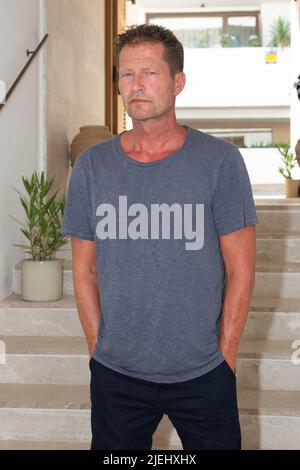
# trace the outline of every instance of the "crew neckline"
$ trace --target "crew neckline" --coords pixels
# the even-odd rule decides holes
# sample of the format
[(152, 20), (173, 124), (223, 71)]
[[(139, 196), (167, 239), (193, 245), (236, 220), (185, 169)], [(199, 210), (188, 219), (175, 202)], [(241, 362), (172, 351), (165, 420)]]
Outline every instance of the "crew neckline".
[(135, 159), (126, 154), (123, 149), (120, 142), (121, 136), (127, 131), (124, 131), (116, 135), (114, 139), (115, 147), (117, 154), (124, 159), (134, 165), (142, 167), (146, 167), (161, 164), (164, 162), (169, 161), (180, 154), (186, 147), (189, 141), (193, 129), (189, 126), (185, 125), (183, 127), (187, 128), (187, 132), (183, 143), (178, 149), (166, 156), (160, 159), (150, 162), (142, 162)]

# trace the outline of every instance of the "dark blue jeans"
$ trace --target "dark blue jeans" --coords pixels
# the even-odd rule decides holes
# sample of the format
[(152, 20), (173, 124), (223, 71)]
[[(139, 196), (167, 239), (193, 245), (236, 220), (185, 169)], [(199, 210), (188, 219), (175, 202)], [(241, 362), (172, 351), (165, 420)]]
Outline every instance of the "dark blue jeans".
[(197, 378), (178, 383), (155, 383), (131, 377), (113, 370), (92, 359), (90, 363), (91, 377), (90, 391), (91, 403), (91, 419), (92, 435), (91, 450), (151, 450), (152, 444), (152, 437), (163, 415), (167, 415), (174, 426), (181, 440), (184, 450), (241, 450), (241, 436), (236, 393), (236, 378), (229, 365), (225, 361), (211, 371)]

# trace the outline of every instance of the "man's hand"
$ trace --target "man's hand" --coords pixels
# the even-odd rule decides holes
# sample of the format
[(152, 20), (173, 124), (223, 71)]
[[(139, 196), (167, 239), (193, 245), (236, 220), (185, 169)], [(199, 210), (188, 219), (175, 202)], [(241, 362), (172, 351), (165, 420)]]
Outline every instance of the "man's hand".
[(96, 348), (96, 342), (94, 341), (89, 343), (88, 344), (88, 349), (89, 359), (91, 359)]
[(225, 359), (229, 366), (235, 374), (236, 372), (237, 355), (237, 351), (231, 350), (233, 349), (226, 350), (224, 346), (223, 347), (220, 341), (220, 348)]

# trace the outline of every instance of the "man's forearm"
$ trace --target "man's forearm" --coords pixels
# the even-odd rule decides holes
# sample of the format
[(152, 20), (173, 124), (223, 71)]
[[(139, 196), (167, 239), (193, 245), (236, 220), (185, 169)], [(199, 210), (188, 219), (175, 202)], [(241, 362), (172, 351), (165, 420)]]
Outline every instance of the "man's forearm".
[(255, 277), (240, 275), (242, 274), (237, 272), (230, 274), (227, 278), (227, 283), (222, 312), (221, 317), (221, 322), (219, 342), (220, 347), (225, 358), (234, 370), (236, 366), (236, 359), (238, 347), (247, 318), (251, 299), (255, 283)]
[(87, 341), (89, 352), (89, 356), (91, 357), (95, 349), (97, 340), (100, 317), (100, 297), (96, 272), (88, 269), (77, 269), (73, 267), (73, 281), (76, 304), (80, 321)]

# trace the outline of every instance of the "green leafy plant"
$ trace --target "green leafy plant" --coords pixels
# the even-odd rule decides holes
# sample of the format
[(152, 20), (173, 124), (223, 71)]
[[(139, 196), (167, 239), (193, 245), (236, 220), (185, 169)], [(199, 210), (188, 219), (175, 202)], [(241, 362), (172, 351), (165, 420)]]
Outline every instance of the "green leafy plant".
[(252, 47), (260, 47), (262, 44), (261, 39), (258, 35), (254, 34), (249, 36), (249, 46)]
[(290, 151), (290, 145), (285, 143), (283, 144), (278, 144), (274, 146), (279, 150), (280, 154), (281, 152), (281, 157), (284, 164), (284, 167), (279, 167), (279, 172), (286, 178), (290, 179), (292, 178), (291, 174), (291, 170), (296, 166), (297, 161), (293, 154)]
[(66, 199), (65, 193), (59, 202), (56, 197), (58, 190), (49, 198), (49, 192), (53, 186), (54, 177), (49, 181), (45, 176), (43, 171), (40, 176), (35, 171), (29, 179), (22, 176), (22, 180), (27, 194), (26, 198), (15, 188), (19, 195), (19, 199), (26, 215), (26, 224), (13, 219), (22, 226), (21, 230), (29, 243), (28, 245), (21, 245), (17, 244), (13, 245), (25, 249), (25, 252), (30, 254), (33, 260), (43, 261), (54, 259), (57, 251), (62, 246), (67, 243), (68, 238), (63, 236), (60, 230), (62, 217), (63, 217)]
[(270, 28), (271, 38), (271, 42), (270, 40), (269, 46), (274, 47), (280, 47), (278, 46), (285, 47), (290, 46), (291, 42), (291, 38), (290, 23), (288, 20), (281, 16), (279, 16), (273, 23)]
[(231, 36), (228, 34), (223, 34), (220, 38), (220, 45), (223, 47), (231, 47)]
[(196, 39), (195, 43), (195, 47), (200, 48), (205, 48), (209, 47), (209, 35), (208, 31), (204, 31), (206, 32), (199, 33)]

